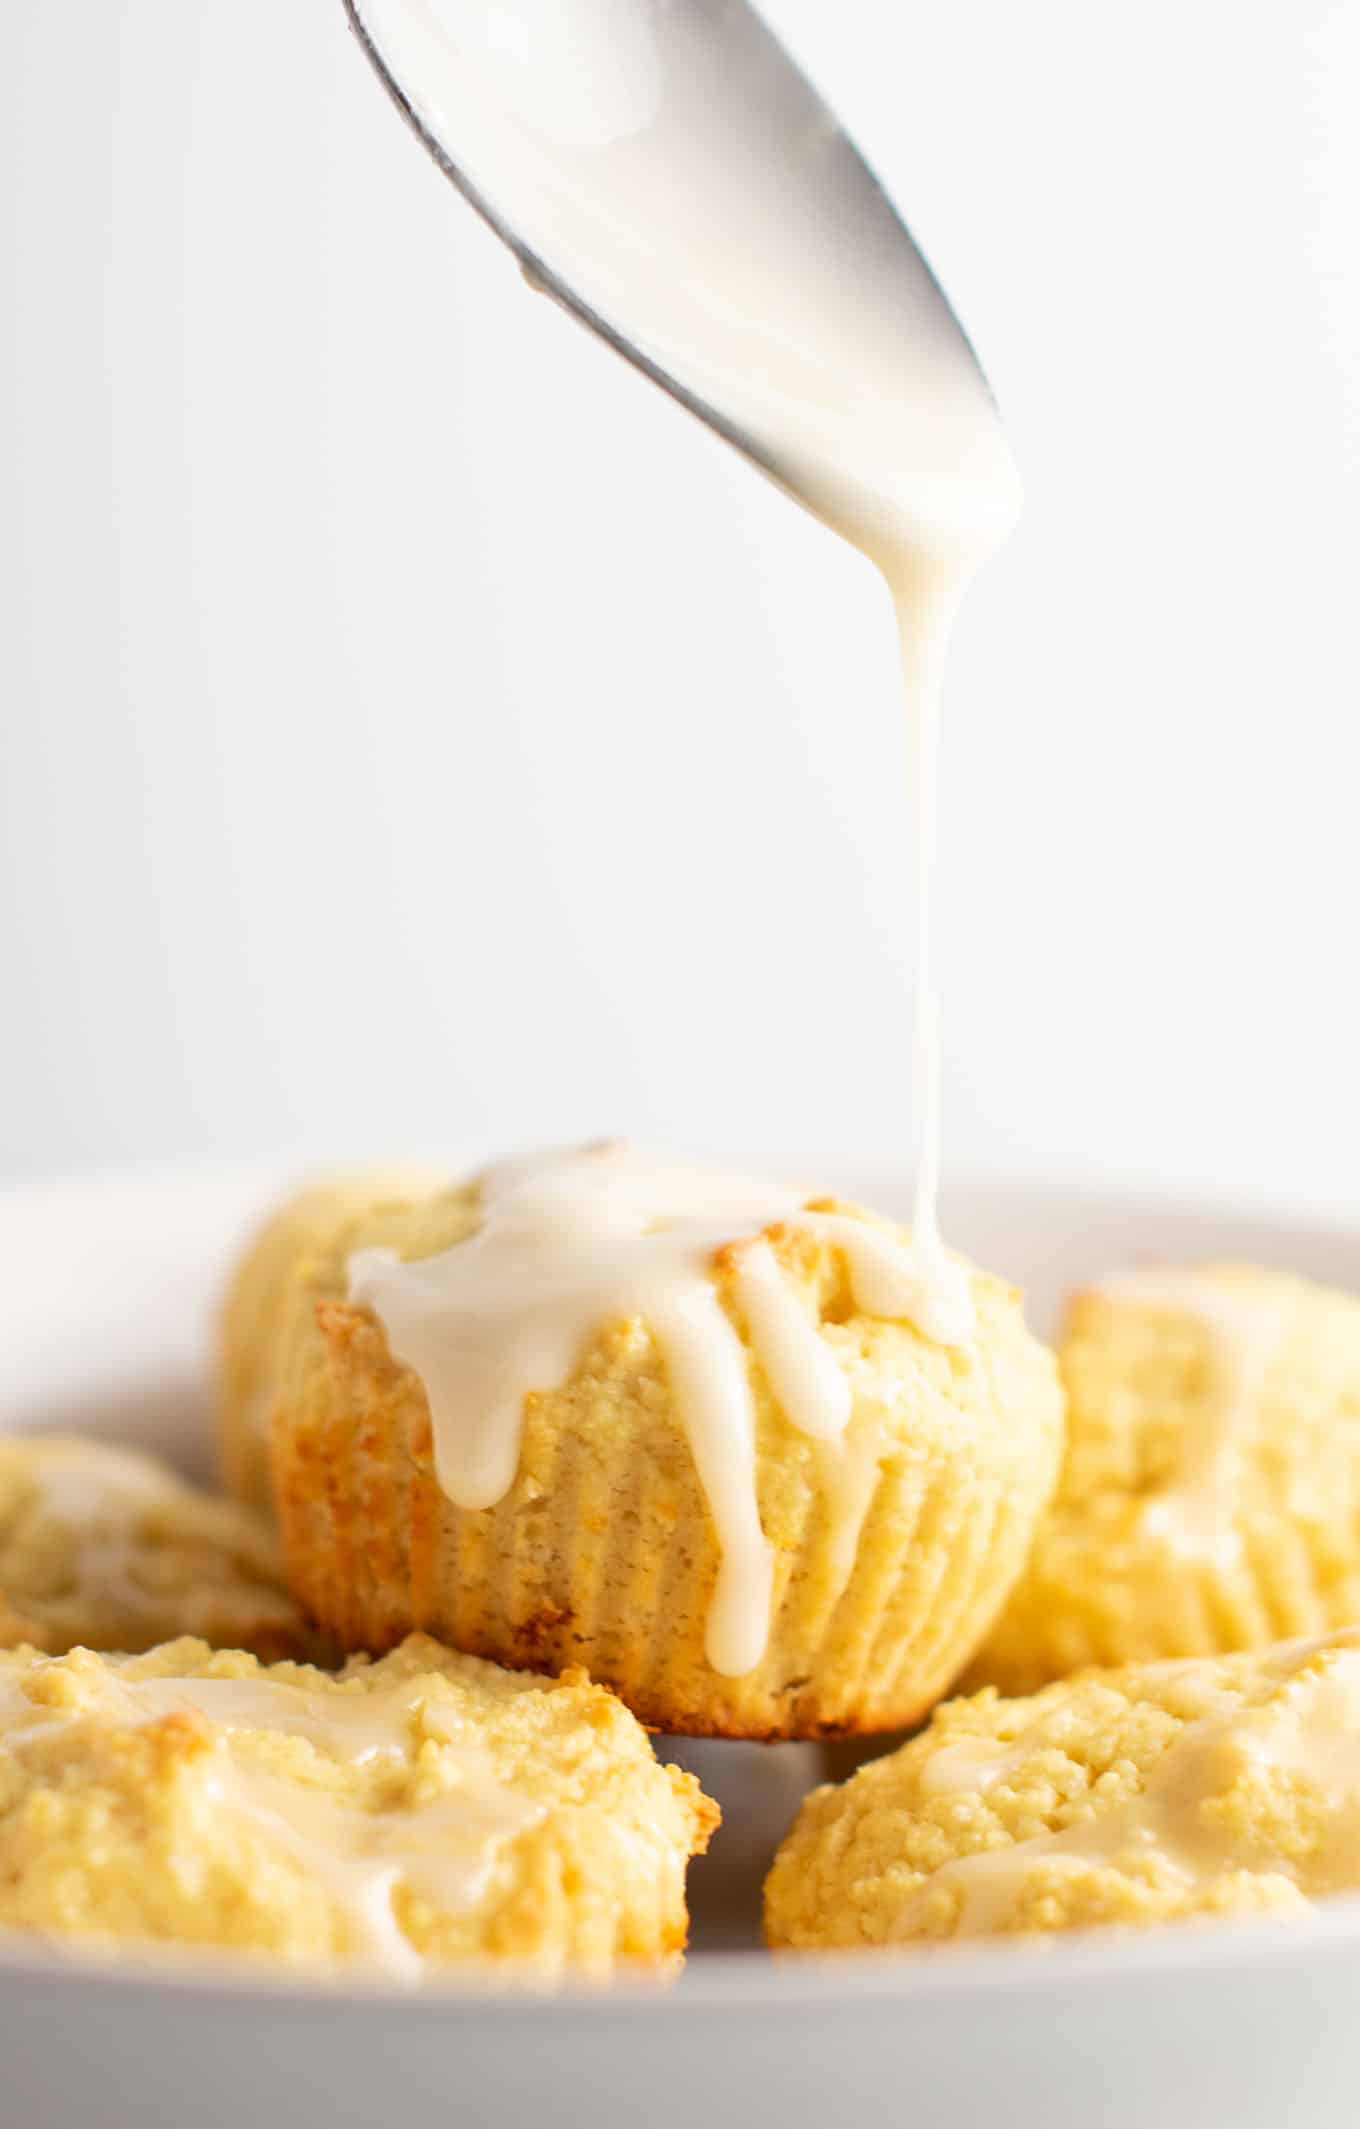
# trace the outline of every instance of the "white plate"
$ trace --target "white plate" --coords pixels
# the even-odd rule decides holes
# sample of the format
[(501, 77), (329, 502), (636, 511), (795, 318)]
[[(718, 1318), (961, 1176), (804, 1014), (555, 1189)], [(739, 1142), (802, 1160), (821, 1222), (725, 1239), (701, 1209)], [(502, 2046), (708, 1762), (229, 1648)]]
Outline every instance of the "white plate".
[[(748, 1937), (762, 1862), (817, 1765), (810, 1747), (689, 1747), (730, 1816), (714, 1857), (695, 1872), (696, 1950), (680, 1986), (530, 1998), (500, 1990), (441, 1988), (410, 1997), (378, 1985), (272, 1985), (207, 1966), (39, 1953), (19, 1938), (0, 1945), (0, 2124), (9, 2129), (240, 2129), (282, 2121), (304, 2129), (448, 2129), (449, 2121), (668, 2128), (874, 2113), (947, 2129), (998, 2121), (1013, 2129), (1290, 2125), (1349, 2121), (1360, 2084), (1360, 1901), (1343, 1900), (1303, 1923), (1185, 1927), (1129, 1939), (1112, 1935), (788, 1966), (726, 1947)], [(146, 1442), (200, 1472), (208, 1467), (205, 1361), (214, 1295), (244, 1226), (273, 1192), (267, 1178), (212, 1178), (161, 1184), (68, 1184), (0, 1199), (0, 1288), (7, 1302), (0, 1352), (0, 1428), (76, 1428)], [(1140, 1256), (1242, 1255), (1360, 1286), (1360, 1234), (1236, 1211), (1008, 1186), (956, 1190), (947, 1226), (952, 1240), (1025, 1285), (1041, 1326), (1066, 1286)], [(841, 1187), (890, 1209), (902, 1192), (888, 1183), (848, 1175)]]

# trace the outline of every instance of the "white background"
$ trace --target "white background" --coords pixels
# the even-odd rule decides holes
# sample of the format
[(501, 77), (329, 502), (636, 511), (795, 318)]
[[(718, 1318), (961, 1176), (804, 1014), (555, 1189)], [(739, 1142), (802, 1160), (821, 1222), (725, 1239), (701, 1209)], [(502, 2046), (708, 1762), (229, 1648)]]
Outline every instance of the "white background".
[[(330, 0), (4, 0), (0, 104), (0, 679), (5, 767), (0, 1166), (9, 1172), (329, 1157), (619, 1129), (706, 1146), (898, 1157), (910, 1147), (907, 762), (885, 601), (867, 569), (541, 300), (428, 165), (372, 84)], [(1276, 1202), (1345, 1202), (1359, 1187), (1356, 838), (1360, 801), (1360, 11), (1351, 0), (1032, 0), (770, 0), (770, 12), (853, 124), (928, 247), (994, 375), (1028, 483), (1025, 524), (964, 615), (947, 716), (942, 866), (948, 1156), (962, 1168), (1141, 1178)]]

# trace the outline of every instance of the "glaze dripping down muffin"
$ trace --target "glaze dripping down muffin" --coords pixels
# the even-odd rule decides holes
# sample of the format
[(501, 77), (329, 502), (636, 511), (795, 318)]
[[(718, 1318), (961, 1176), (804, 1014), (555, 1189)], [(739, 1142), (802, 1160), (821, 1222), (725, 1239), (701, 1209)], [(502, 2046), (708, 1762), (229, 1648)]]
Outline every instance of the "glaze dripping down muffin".
[(941, 1282), (903, 1231), (856, 1208), (606, 1145), (512, 1164), (420, 1203), (338, 1204), (330, 1236), (310, 1245), (304, 1287), (296, 1285), (271, 1432), (275, 1490), (293, 1591), (345, 1647), (389, 1647), (414, 1627), (497, 1662), (548, 1669), (579, 1663), (654, 1726), (700, 1735), (797, 1736), (891, 1728), (928, 1708), (971, 1654), (1014, 1582), (1056, 1470), (1062, 1406), (1050, 1358), (1027, 1333), (1014, 1291), (953, 1259)]

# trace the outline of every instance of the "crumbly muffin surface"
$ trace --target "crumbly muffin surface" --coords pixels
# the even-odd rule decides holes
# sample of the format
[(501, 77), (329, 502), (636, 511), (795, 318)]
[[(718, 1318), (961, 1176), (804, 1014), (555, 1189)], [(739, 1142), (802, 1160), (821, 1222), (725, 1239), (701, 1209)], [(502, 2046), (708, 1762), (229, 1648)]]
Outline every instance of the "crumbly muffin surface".
[(577, 1676), (555, 1684), (502, 1672), (416, 1636), (379, 1662), (353, 1661), (336, 1677), (293, 1663), (261, 1668), (251, 1657), (184, 1639), (136, 1658), (107, 1660), (83, 1649), (57, 1660), (23, 1651), (0, 1656), (0, 1925), (63, 1936), (162, 1941), (254, 1954), (297, 1967), (371, 1966), (405, 1980), (469, 1962), (551, 1978), (568, 1969), (602, 1976), (620, 1963), (671, 1966), (685, 1943), (685, 1862), (704, 1846), (717, 1814), (691, 1777), (657, 1764), (643, 1731), (614, 1698)]
[[(977, 1334), (955, 1349), (856, 1308), (843, 1251), (791, 1219), (763, 1231), (778, 1267), (849, 1382), (852, 1416), (841, 1440), (815, 1440), (787, 1420), (751, 1351), (736, 1286), (741, 1230), (714, 1256), (714, 1290), (742, 1342), (754, 1420), (754, 1484), (761, 1529), (773, 1556), (769, 1635), (762, 1661), (747, 1673), (720, 1676), (708, 1663), (704, 1638), (721, 1557), (690, 1444), (679, 1421), (658, 1342), (643, 1316), (602, 1323), (586, 1339), (570, 1379), (528, 1396), (514, 1484), (491, 1509), (459, 1510), (439, 1485), (427, 1399), (418, 1376), (395, 1360), (374, 1313), (348, 1300), (346, 1268), (356, 1251), (388, 1248), (407, 1262), (437, 1255), (477, 1232), (477, 1185), (405, 1207), (341, 1208), (328, 1246), (310, 1251), (310, 1309), (297, 1312), (272, 1430), (274, 1475), (291, 1585), (310, 1613), (346, 1647), (384, 1648), (415, 1627), (495, 1661), (545, 1669), (580, 1663), (655, 1727), (690, 1734), (800, 1737), (903, 1725), (938, 1698), (986, 1631), (1017, 1575), (1057, 1469), (1063, 1411), (1051, 1356), (1027, 1333), (1016, 1292), (980, 1271), (969, 1274)], [(819, 1209), (901, 1240), (902, 1232), (857, 1209), (816, 1200)]]
[(25, 1643), (57, 1655), (79, 1644), (97, 1649), (136, 1652), (189, 1632), (215, 1644), (250, 1649), (268, 1659), (304, 1651), (304, 1625), (284, 1586), (276, 1538), (256, 1515), (235, 1503), (209, 1497), (187, 1484), (158, 1459), (119, 1446), (76, 1438), (0, 1438), (0, 1646)]
[(1084, 1667), (1235, 1650), (1336, 1627), (1360, 1617), (1360, 1300), (1286, 1275), (1242, 1265), (1206, 1265), (1170, 1272), (1153, 1268), (1075, 1297), (1060, 1344), (1059, 1363), (1068, 1397), (1068, 1443), (1056, 1494), (1040, 1525), (1027, 1568), (970, 1673), (970, 1681), (1022, 1693)]
[(1196, 1916), (1305, 1913), (1316, 1896), (1360, 1887), (1360, 1629), (1226, 1658), (1168, 1662), (1086, 1675), (1014, 1701), (988, 1690), (943, 1706), (920, 1737), (836, 1787), (814, 1791), (778, 1854), (766, 1886), (766, 1935), (775, 1948), (850, 1947), (1168, 1921)]

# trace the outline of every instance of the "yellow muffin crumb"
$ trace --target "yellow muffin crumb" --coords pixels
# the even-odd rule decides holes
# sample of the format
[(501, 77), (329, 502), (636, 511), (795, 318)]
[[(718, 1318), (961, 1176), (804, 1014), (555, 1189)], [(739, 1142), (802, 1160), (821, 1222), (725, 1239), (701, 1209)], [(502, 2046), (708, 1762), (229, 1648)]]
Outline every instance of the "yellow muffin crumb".
[(218, 1646), (245, 1647), (267, 1659), (304, 1653), (308, 1639), (300, 1616), (284, 1588), (276, 1538), (261, 1518), (234, 1502), (210, 1498), (184, 1482), (159, 1460), (129, 1449), (79, 1438), (0, 1438), (0, 1646), (27, 1644), (56, 1655), (80, 1644), (96, 1649), (136, 1652), (188, 1632)]
[(1041, 1523), (1026, 1571), (968, 1678), (1021, 1693), (1087, 1666), (1237, 1650), (1339, 1626), (1360, 1617), (1360, 1300), (1292, 1277), (1247, 1266), (1205, 1265), (1184, 1269), (1148, 1268), (1077, 1296), (1072, 1303), (1058, 1353), (1069, 1408), (1068, 1445), (1056, 1495)]
[(1143, 1925), (1197, 1916), (1305, 1913), (1316, 1896), (1360, 1887), (1360, 1627), (1317, 1640), (1282, 1643), (1265, 1651), (1093, 1672), (1020, 1700), (1001, 1699), (990, 1689), (940, 1708), (926, 1731), (892, 1755), (862, 1769), (843, 1785), (813, 1792), (779, 1852), (766, 1885), (766, 1937), (775, 1948), (856, 1947), (973, 1936), (1056, 1931), (1101, 1924)]
[[(275, 1486), (291, 1587), (309, 1613), (348, 1648), (386, 1648), (415, 1627), (491, 1660), (545, 1670), (580, 1663), (654, 1727), (689, 1735), (810, 1736), (902, 1727), (939, 1699), (986, 1631), (1018, 1574), (1057, 1470), (1063, 1411), (1052, 1358), (1027, 1332), (1016, 1291), (981, 1271), (967, 1273), (977, 1329), (957, 1348), (857, 1308), (843, 1246), (791, 1218), (762, 1229), (777, 1268), (849, 1384), (850, 1421), (839, 1440), (817, 1440), (788, 1420), (755, 1357), (739, 1294), (742, 1228), (712, 1258), (713, 1289), (737, 1335), (753, 1406), (755, 1507), (773, 1562), (768, 1638), (761, 1661), (742, 1675), (720, 1675), (709, 1663), (705, 1638), (722, 1551), (655, 1335), (640, 1315), (587, 1330), (574, 1372), (526, 1398), (517, 1469), (507, 1492), (491, 1509), (459, 1510), (439, 1484), (428, 1402), (418, 1375), (395, 1360), (376, 1315), (348, 1299), (347, 1266), (355, 1252), (387, 1248), (405, 1262), (436, 1256), (479, 1231), (479, 1183), (404, 1207), (381, 1201), (356, 1217), (351, 1196), (337, 1202), (329, 1239), (308, 1243), (304, 1307), (292, 1310), (271, 1428)], [(834, 1228), (859, 1225), (902, 1243), (905, 1233), (859, 1209), (811, 1200)]]
[(353, 1661), (337, 1676), (181, 1640), (139, 1657), (0, 1655), (0, 1926), (92, 1940), (145, 1940), (251, 1953), (298, 1967), (370, 1966), (407, 1979), (472, 1962), (552, 1979), (568, 1969), (603, 1976), (621, 1963), (671, 1967), (685, 1944), (685, 1862), (704, 1847), (717, 1815), (691, 1776), (657, 1764), (643, 1730), (616, 1700), (578, 1675), (554, 1683), (506, 1673), (415, 1636), (380, 1662)]

